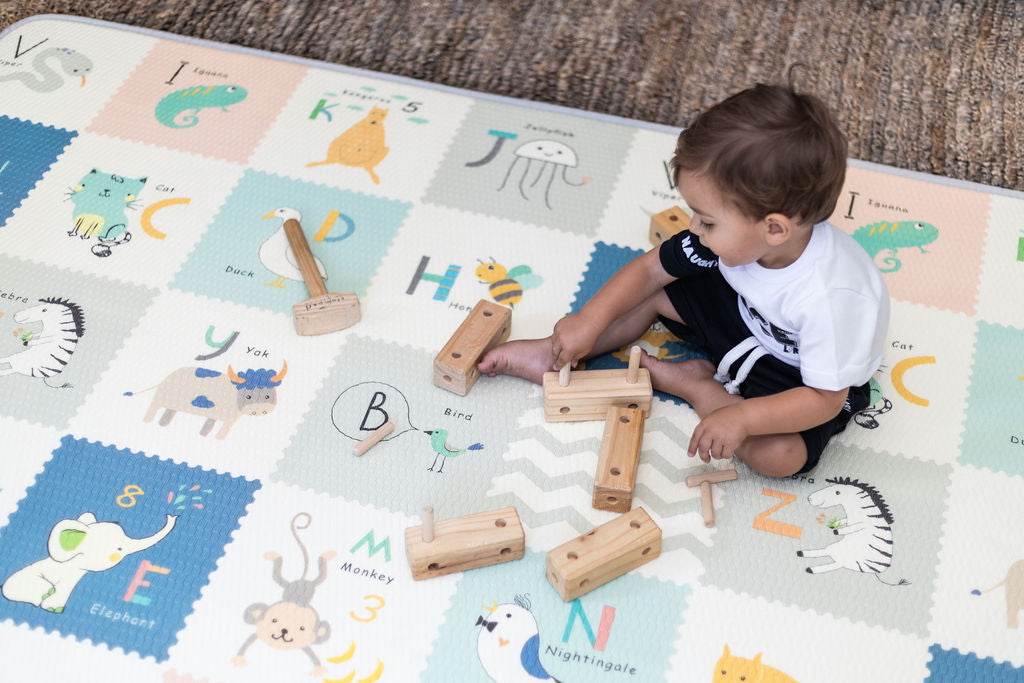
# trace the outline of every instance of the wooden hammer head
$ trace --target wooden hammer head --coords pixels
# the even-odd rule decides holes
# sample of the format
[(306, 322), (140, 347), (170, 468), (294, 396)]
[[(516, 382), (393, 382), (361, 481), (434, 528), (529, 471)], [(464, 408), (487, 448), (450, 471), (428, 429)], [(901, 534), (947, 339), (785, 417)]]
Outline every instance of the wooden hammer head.
[(293, 306), (294, 326), (299, 335), (317, 335), (345, 329), (357, 323), (361, 318), (361, 310), (357, 295), (351, 292), (329, 293), (309, 298)]

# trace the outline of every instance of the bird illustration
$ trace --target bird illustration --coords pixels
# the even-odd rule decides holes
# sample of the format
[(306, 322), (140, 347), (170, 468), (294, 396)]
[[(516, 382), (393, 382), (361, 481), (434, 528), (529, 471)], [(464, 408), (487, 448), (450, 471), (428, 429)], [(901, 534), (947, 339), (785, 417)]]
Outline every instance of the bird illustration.
[(538, 683), (544, 681), (560, 682), (545, 670), (540, 661), (540, 642), (538, 625), (530, 609), (528, 597), (517, 595), (512, 603), (484, 607), (490, 614), (490, 619), (478, 616), (476, 625), (480, 627), (477, 644), (478, 657), (487, 675), (496, 683)]
[(475, 443), (464, 449), (458, 450), (452, 450), (447, 443), (447, 439), (449, 434), (448, 430), (440, 429), (425, 430), (425, 433), (430, 436), (430, 443), (432, 448), (436, 453), (434, 461), (428, 470), (433, 471), (438, 461), (438, 457), (442, 457), (440, 467), (437, 471), (439, 474), (443, 472), (444, 459), (459, 456), (468, 451), (482, 450), (485, 446), (481, 443)]
[[(280, 207), (263, 216), (262, 219), (277, 218), (281, 219), (281, 227), (263, 242), (259, 250), (259, 258), (265, 267), (277, 276), (273, 282), (264, 283), (270, 286), (275, 286), (283, 289), (285, 279), (303, 281), (302, 275), (284, 229), (284, 222), (289, 219), (293, 219), (301, 223), (301, 213), (293, 208), (285, 207)], [(321, 261), (314, 257), (317, 268), (322, 278), (327, 279), (326, 271)]]

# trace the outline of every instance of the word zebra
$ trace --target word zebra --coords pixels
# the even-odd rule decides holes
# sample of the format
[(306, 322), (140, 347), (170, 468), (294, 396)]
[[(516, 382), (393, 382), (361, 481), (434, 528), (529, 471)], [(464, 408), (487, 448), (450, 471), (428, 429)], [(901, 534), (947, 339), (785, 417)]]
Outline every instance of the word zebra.
[(843, 537), (839, 541), (818, 549), (797, 551), (797, 556), (808, 558), (829, 557), (831, 563), (806, 568), (807, 572), (813, 574), (827, 572), (843, 568), (874, 575), (878, 580), (889, 585), (909, 585), (907, 579), (900, 579), (898, 583), (892, 584), (881, 579), (878, 575), (891, 567), (893, 553), (892, 514), (878, 491), (870, 485), (847, 477), (840, 477), (826, 480), (831, 486), (811, 493), (807, 499), (812, 507), (825, 508), (839, 505), (843, 507), (846, 517), (831, 525), (834, 534)]
[[(48, 298), (40, 300), (40, 305), (18, 311), (12, 318), (19, 324), (41, 322), (43, 328), (37, 332), (25, 332), (20, 337), (25, 350), (0, 359), (0, 376), (17, 373), (32, 377), (42, 377), (45, 384), (48, 377), (62, 373), (85, 330), (83, 313), (80, 306), (65, 299)], [(58, 388), (68, 388), (71, 384), (65, 384)]]

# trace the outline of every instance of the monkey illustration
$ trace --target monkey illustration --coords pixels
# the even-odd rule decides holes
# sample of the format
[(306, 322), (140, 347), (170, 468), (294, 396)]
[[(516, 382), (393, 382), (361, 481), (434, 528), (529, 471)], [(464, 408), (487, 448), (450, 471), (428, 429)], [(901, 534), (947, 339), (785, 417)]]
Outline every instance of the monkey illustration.
[[(336, 552), (328, 551), (319, 556), (317, 577), (313, 581), (306, 578), (309, 568), (308, 553), (296, 530), (308, 528), (312, 518), (307, 512), (300, 512), (291, 520), (291, 531), (303, 554), (303, 570), (301, 578), (290, 582), (283, 578), (281, 572), (283, 560), (280, 554), (270, 551), (264, 554), (265, 558), (273, 561), (273, 580), (284, 589), (281, 601), (268, 606), (264, 603), (253, 603), (245, 609), (243, 616), (246, 623), (255, 625), (255, 632), (247, 638), (232, 661), (238, 668), (245, 665), (244, 653), (257, 638), (275, 650), (287, 651), (302, 650), (312, 661), (315, 667), (310, 676), (323, 676), (327, 672), (310, 646), (325, 642), (330, 636), (330, 624), (320, 619), (316, 610), (310, 605), (316, 588), (326, 579), (327, 561), (336, 556)], [(299, 521), (303, 516), (305, 523), (300, 526)]]

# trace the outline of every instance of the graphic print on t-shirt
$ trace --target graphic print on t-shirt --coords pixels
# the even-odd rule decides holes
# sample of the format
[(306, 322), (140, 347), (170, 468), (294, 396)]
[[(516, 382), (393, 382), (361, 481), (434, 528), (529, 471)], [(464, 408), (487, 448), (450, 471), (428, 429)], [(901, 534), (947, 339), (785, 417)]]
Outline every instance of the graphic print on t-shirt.
[(799, 346), (796, 332), (787, 330), (779, 327), (769, 321), (747, 302), (743, 296), (738, 294), (739, 307), (741, 315), (745, 322), (765, 348), (770, 350), (777, 357), (792, 365), (799, 366)]

